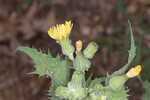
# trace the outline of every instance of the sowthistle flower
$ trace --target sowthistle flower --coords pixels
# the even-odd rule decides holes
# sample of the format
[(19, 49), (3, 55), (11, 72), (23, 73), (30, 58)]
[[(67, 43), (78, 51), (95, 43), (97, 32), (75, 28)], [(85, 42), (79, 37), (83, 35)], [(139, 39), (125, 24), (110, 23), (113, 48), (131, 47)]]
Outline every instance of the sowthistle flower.
[(69, 36), (72, 28), (73, 27), (73, 23), (72, 25), (71, 21), (65, 21), (65, 24), (57, 24), (56, 26), (52, 27), (48, 30), (48, 33), (50, 37), (56, 40), (61, 40)]

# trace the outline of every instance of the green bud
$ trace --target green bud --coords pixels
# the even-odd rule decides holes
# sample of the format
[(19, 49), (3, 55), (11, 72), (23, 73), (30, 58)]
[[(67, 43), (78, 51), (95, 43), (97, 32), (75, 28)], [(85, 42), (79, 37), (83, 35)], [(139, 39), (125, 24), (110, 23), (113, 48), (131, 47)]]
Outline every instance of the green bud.
[(98, 45), (94, 42), (90, 42), (87, 47), (83, 52), (83, 53), (85, 57), (90, 59), (93, 58), (94, 55), (98, 49)]
[(120, 90), (123, 86), (126, 81), (127, 81), (127, 77), (124, 75), (120, 76), (118, 76), (112, 77), (109, 81), (109, 86), (114, 90)]
[(71, 87), (76, 88), (80, 88), (85, 87), (85, 80), (84, 73), (82, 72), (75, 71), (73, 74), (72, 79), (69, 85), (71, 85)]
[(81, 53), (82, 52), (79, 52), (76, 57), (73, 63), (74, 66), (77, 71), (83, 71), (81, 72), (85, 71), (89, 71), (87, 70), (89, 69), (91, 64), (89, 60), (84, 57)]
[(72, 60), (74, 59), (73, 54), (75, 49), (74, 48), (71, 44), (69, 38), (65, 38), (65, 39), (58, 41), (57, 42), (61, 45), (62, 53), (67, 56)]
[(62, 97), (63, 98), (67, 98), (65, 99), (69, 98), (70, 93), (69, 95), (69, 89), (65, 87), (59, 86), (61, 87), (57, 87), (57, 88), (55, 92), (56, 92), (56, 96)]
[(84, 73), (82, 72), (75, 71), (73, 74), (71, 82), (68, 83), (68, 88), (70, 92), (69, 99), (70, 100), (75, 100), (79, 99), (79, 100), (87, 96), (87, 89), (85, 87), (86, 84), (85, 83)]

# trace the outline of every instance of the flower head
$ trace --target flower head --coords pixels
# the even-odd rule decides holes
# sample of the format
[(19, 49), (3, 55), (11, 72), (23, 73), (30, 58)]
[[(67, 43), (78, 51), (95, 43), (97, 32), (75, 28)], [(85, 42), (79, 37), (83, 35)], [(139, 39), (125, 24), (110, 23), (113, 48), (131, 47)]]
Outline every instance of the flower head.
[(57, 24), (56, 26), (52, 27), (48, 30), (48, 33), (50, 37), (56, 40), (62, 40), (64, 38), (68, 37), (71, 31), (73, 24), (71, 24), (71, 21), (66, 21), (65, 24)]
[(131, 78), (136, 76), (140, 74), (138, 73), (140, 73), (142, 68), (141, 65), (139, 65), (135, 66), (135, 67), (130, 69), (126, 74), (127, 78)]

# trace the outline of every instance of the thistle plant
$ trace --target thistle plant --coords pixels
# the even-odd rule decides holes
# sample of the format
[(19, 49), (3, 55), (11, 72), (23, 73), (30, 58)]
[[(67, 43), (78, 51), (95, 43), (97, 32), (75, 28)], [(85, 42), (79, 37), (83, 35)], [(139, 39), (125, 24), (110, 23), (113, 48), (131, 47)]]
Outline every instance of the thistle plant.
[[(87, 47), (83, 50), (82, 45), (83, 45), (81, 40), (76, 41), (75, 46), (75, 47), (72, 45), (69, 38), (73, 25), (70, 21), (66, 21), (65, 24), (59, 24), (55, 27), (56, 26), (52, 27), (48, 30), (48, 35), (56, 41), (61, 47), (62, 53), (66, 56), (64, 60), (59, 56), (55, 57), (57, 58), (51, 56), (50, 51), (47, 55), (41, 51), (37, 51), (36, 49), (21, 46), (17, 48), (17, 50), (22, 51), (29, 55), (32, 59), (34, 62), (35, 71), (30, 73), (33, 74), (37, 74), (40, 76), (46, 76), (51, 77), (51, 81), (52, 83), (51, 87), (48, 92), (49, 95), (51, 100), (128, 100), (128, 93), (127, 95), (128, 90), (125, 87), (125, 83), (126, 83), (128, 79), (138, 76), (142, 69), (141, 65), (138, 65), (130, 69), (128, 68), (135, 57), (136, 53), (136, 48), (134, 42), (133, 34), (130, 22), (129, 22), (131, 37), (131, 46), (129, 52), (128, 63), (123, 66), (123, 67), (116, 71), (111, 74), (107, 74), (105, 77), (101, 77), (93, 79), (90, 76), (87, 80), (85, 77), (85, 72), (88, 71), (91, 66), (90, 58), (91, 59), (92, 59), (98, 49), (98, 45), (94, 42), (90, 42)], [(70, 72), (71, 69), (73, 69), (73, 73), (71, 75)], [(73, 56), (74, 53), (76, 53), (76, 56)]]

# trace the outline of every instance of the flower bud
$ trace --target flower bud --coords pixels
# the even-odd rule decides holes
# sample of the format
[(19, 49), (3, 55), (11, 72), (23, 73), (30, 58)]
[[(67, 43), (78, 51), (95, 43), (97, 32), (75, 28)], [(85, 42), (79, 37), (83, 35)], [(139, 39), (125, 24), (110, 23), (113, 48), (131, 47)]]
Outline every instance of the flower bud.
[(79, 99), (80, 100), (84, 98), (85, 96), (86, 98), (87, 93), (87, 89), (85, 87), (86, 84), (85, 83), (84, 73), (82, 72), (75, 71), (73, 74), (71, 82), (68, 83), (68, 88), (70, 92), (69, 100), (78, 100)]
[(84, 87), (85, 83), (85, 79), (84, 74), (83, 72), (75, 71), (73, 74), (72, 79), (70, 85), (71, 83), (72, 87), (76, 88), (80, 88)]
[(73, 54), (74, 52), (74, 48), (71, 44), (69, 40), (69, 38), (65, 38), (67, 39), (62, 39), (62, 40), (57, 42), (61, 45), (62, 53), (67, 56), (72, 60), (74, 59)]
[(139, 72), (140, 74), (142, 67), (141, 69), (141, 65), (139, 65), (135, 66), (135, 67), (130, 69), (126, 74), (127, 79), (128, 78), (132, 78), (138, 75), (139, 75)]
[(123, 86), (126, 81), (127, 81), (127, 77), (124, 75), (120, 76), (116, 76), (112, 77), (109, 81), (109, 86), (114, 90), (120, 90)]
[(90, 42), (92, 43), (89, 43), (87, 47), (83, 52), (83, 53), (85, 57), (90, 59), (93, 58), (94, 55), (98, 49), (98, 45), (94, 42)]
[(82, 42), (83, 41), (80, 40), (76, 41), (76, 51), (79, 52), (81, 51), (82, 47)]
[(80, 53), (78, 53), (73, 63), (74, 67), (77, 71), (81, 71), (84, 72), (82, 71), (87, 71), (90, 67), (91, 64), (89, 60), (86, 58)]

